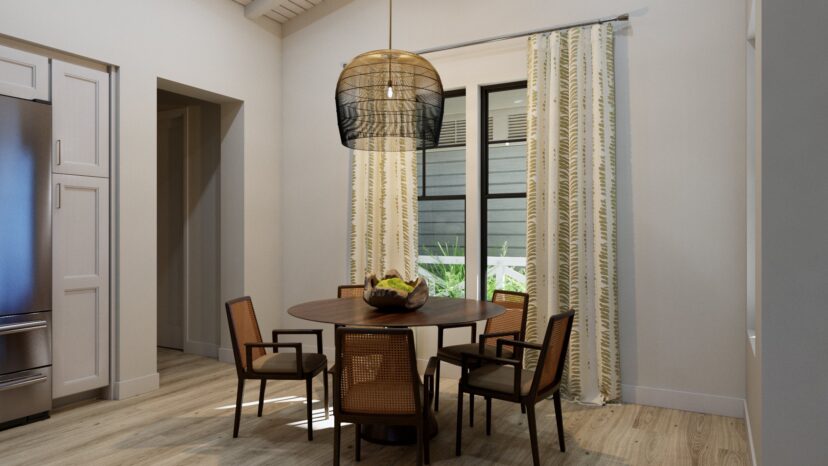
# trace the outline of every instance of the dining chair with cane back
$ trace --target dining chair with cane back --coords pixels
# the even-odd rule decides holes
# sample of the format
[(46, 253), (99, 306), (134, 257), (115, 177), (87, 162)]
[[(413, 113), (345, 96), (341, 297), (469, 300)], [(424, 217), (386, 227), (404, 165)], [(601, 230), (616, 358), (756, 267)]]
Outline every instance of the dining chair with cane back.
[[(365, 289), (364, 285), (339, 285), (337, 291), (337, 298), (342, 299), (362, 299), (364, 290)], [(339, 324), (334, 324), (335, 331), (338, 328), (343, 327), (343, 325)], [(334, 374), (334, 368), (333, 366), (328, 370), (330, 374)]]
[[(346, 299), (362, 299), (365, 288), (364, 285), (339, 285), (337, 291), (337, 298)], [(340, 327), (343, 325), (336, 324), (335, 329)]]
[[(501, 290), (494, 290), (491, 301), (506, 308), (506, 312), (498, 316), (487, 320), (484, 333), (480, 335), (479, 342), (476, 342), (477, 330), (477, 323), (443, 325), (438, 327), (438, 348), (437, 357), (440, 363), (444, 362), (458, 366), (461, 365), (461, 352), (479, 352), (494, 357), (498, 339), (505, 338), (520, 340), (525, 339), (525, 334), (529, 295), (525, 293)], [(471, 343), (448, 346), (444, 346), (444, 331), (448, 328), (470, 327)], [(439, 411), (439, 399), (440, 365), (438, 362), (436, 377), (435, 400), (435, 411)], [(470, 395), (470, 425), (473, 425), (474, 417), (474, 398)], [(505, 357), (512, 357), (511, 349), (505, 349)]]
[[(328, 414), (328, 393), (327, 358), (322, 352), (322, 330), (315, 329), (303, 330), (272, 330), (273, 343), (263, 343), (251, 297), (246, 296), (229, 301), (225, 304), (238, 379), (238, 383), (233, 438), (238, 437), (245, 379), (260, 380), (260, 390), (258, 404), (258, 416), (262, 417), (265, 390), (267, 380), (306, 380), (306, 393), (308, 440), (313, 440), (312, 413), (312, 379), (318, 374), (323, 373), (324, 401), (326, 418)], [(280, 343), (278, 339), (280, 335), (303, 335), (315, 335), (317, 346), (317, 353), (302, 352), (302, 343)], [(280, 348), (293, 348), (293, 353), (278, 352)], [(273, 352), (268, 354), (265, 348), (271, 348)]]
[[(549, 321), (542, 344), (538, 344), (515, 340), (498, 340), (495, 357), (470, 351), (462, 353), (461, 376), (458, 392), (456, 443), (456, 455), (461, 455), (463, 393), (476, 394), (486, 398), (486, 434), (491, 435), (491, 398), (518, 403), (526, 408), (533, 461), (536, 466), (540, 464), (538, 444), (535, 405), (551, 395), (554, 403), (560, 452), (565, 452), (565, 445), (560, 393), (560, 387), (574, 316), (574, 310), (554, 315)], [(517, 349), (527, 349), (540, 351), (536, 369), (528, 370), (523, 368), (523, 358), (524, 352)], [(503, 346), (512, 346), (514, 358), (504, 357)]]
[(363, 293), (365, 289), (364, 285), (339, 285), (337, 292), (337, 298), (363, 298)]
[(361, 425), (366, 424), (394, 426), (415, 426), (417, 433), (417, 464), (429, 463), (430, 415), (430, 401), (434, 392), (434, 374), (437, 361), (435, 357), (430, 358), (422, 383), (417, 368), (413, 330), (405, 328), (365, 328), (343, 327), (336, 330), (334, 390), (334, 464), (338, 466), (340, 459), (341, 422), (354, 423), (355, 437), (354, 459), (359, 462), (361, 454)]

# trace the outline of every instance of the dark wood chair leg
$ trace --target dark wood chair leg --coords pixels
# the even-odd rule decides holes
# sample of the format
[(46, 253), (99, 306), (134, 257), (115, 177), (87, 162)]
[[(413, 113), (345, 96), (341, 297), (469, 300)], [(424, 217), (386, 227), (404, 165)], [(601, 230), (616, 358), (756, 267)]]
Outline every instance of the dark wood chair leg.
[(327, 370), (322, 372), (323, 376), (324, 399), (325, 417), (326, 421), (329, 417), (329, 399), (328, 378), (328, 374)]
[(266, 386), (266, 379), (261, 379), (260, 388), (258, 408), (258, 411), (257, 416), (260, 417), (262, 416), (264, 398)]
[(238, 437), (239, 426), (242, 406), (242, 402), (244, 386), (244, 378), (239, 378), (238, 382), (237, 395), (235, 415), (233, 435), (234, 439)]
[(424, 464), (430, 464), (430, 441), (431, 437), (430, 428), (430, 417), (426, 414), (423, 418), (422, 425), (423, 423), (423, 448)]
[(339, 419), (335, 418), (334, 425), (334, 460), (333, 462), (335, 466), (338, 466), (340, 463), (340, 445), (341, 425)]
[(423, 458), (425, 450), (425, 431), (423, 428), (423, 420), (421, 417), (417, 422), (417, 465), (422, 466), (423, 462)]
[(440, 389), (439, 391), (440, 383), (440, 374), (441, 362), (442, 361), (438, 360), (436, 369), (435, 374), (435, 382), (434, 405), (434, 411), (437, 412), (439, 411), (439, 399)]
[(525, 405), (521, 404), (521, 412), (522, 414), (526, 414), (526, 409)]
[(309, 376), (306, 380), (306, 400), (307, 418), (307, 422), (308, 440), (311, 441), (313, 440), (313, 424), (312, 409), (313, 401), (312, 384), (312, 380)]
[(486, 397), (486, 435), (491, 435), (491, 417), (492, 401), (491, 397)]
[(558, 433), (559, 446), (561, 452), (565, 452), (565, 444), (563, 422), (561, 402), (560, 391), (555, 391), (553, 395), (553, 400), (555, 409), (556, 421)]
[(537, 431), (535, 412), (535, 405), (530, 403), (527, 407), (528, 422), (529, 426), (529, 431), (533, 461), (534, 466), (540, 466), (538, 446)]
[(355, 444), (354, 448), (355, 460), (357, 462), (361, 460), (361, 425), (354, 423), (355, 433)]
[(469, 423), (470, 427), (474, 427), (474, 395), (470, 393), (469, 398)]
[(417, 425), (417, 449), (416, 464), (419, 466), (423, 465), (424, 457), (424, 436), (423, 419), (419, 419)]
[(455, 452), (456, 456), (461, 456), (461, 439), (462, 435), (463, 415), (462, 413), (463, 409), (463, 394), (462, 389), (458, 389), (458, 394), (457, 420), (456, 427), (456, 448)]

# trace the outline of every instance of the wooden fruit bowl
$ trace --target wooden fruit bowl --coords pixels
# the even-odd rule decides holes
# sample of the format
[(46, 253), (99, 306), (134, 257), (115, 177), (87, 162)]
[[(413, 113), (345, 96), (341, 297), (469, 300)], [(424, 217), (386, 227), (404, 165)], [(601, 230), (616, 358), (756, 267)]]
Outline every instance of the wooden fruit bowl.
[(403, 312), (415, 310), (423, 306), (428, 299), (429, 294), (427, 282), (420, 277), (413, 281), (404, 283), (414, 288), (409, 293), (403, 290), (384, 288), (377, 288), (377, 284), (384, 279), (396, 278), (403, 279), (396, 270), (390, 269), (381, 280), (374, 274), (366, 275), (365, 284), (365, 290), (363, 294), (364, 301), (370, 305), (379, 309), (385, 312)]

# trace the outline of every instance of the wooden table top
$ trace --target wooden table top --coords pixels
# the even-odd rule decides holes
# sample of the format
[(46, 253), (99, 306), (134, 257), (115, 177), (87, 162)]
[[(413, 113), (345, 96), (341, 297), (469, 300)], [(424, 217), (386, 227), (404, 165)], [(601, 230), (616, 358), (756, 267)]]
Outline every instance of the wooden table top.
[(475, 322), (495, 317), (505, 312), (505, 308), (491, 302), (468, 299), (430, 297), (424, 306), (414, 311), (402, 312), (383, 312), (356, 298), (338, 298), (307, 302), (296, 305), (288, 309), (289, 314), (300, 319), (331, 324), (391, 327), (412, 327), (467, 323)]

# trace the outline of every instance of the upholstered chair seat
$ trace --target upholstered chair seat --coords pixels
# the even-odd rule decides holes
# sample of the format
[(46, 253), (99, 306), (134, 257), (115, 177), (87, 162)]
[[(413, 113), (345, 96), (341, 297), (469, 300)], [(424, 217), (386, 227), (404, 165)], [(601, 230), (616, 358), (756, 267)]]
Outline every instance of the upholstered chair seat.
[[(471, 371), (468, 375), (468, 384), (473, 387), (488, 390), (505, 394), (514, 394), (515, 367), (509, 366), (504, 366), (491, 364)], [(525, 396), (529, 393), (534, 377), (534, 371), (522, 369), (521, 377), (520, 394)]]

